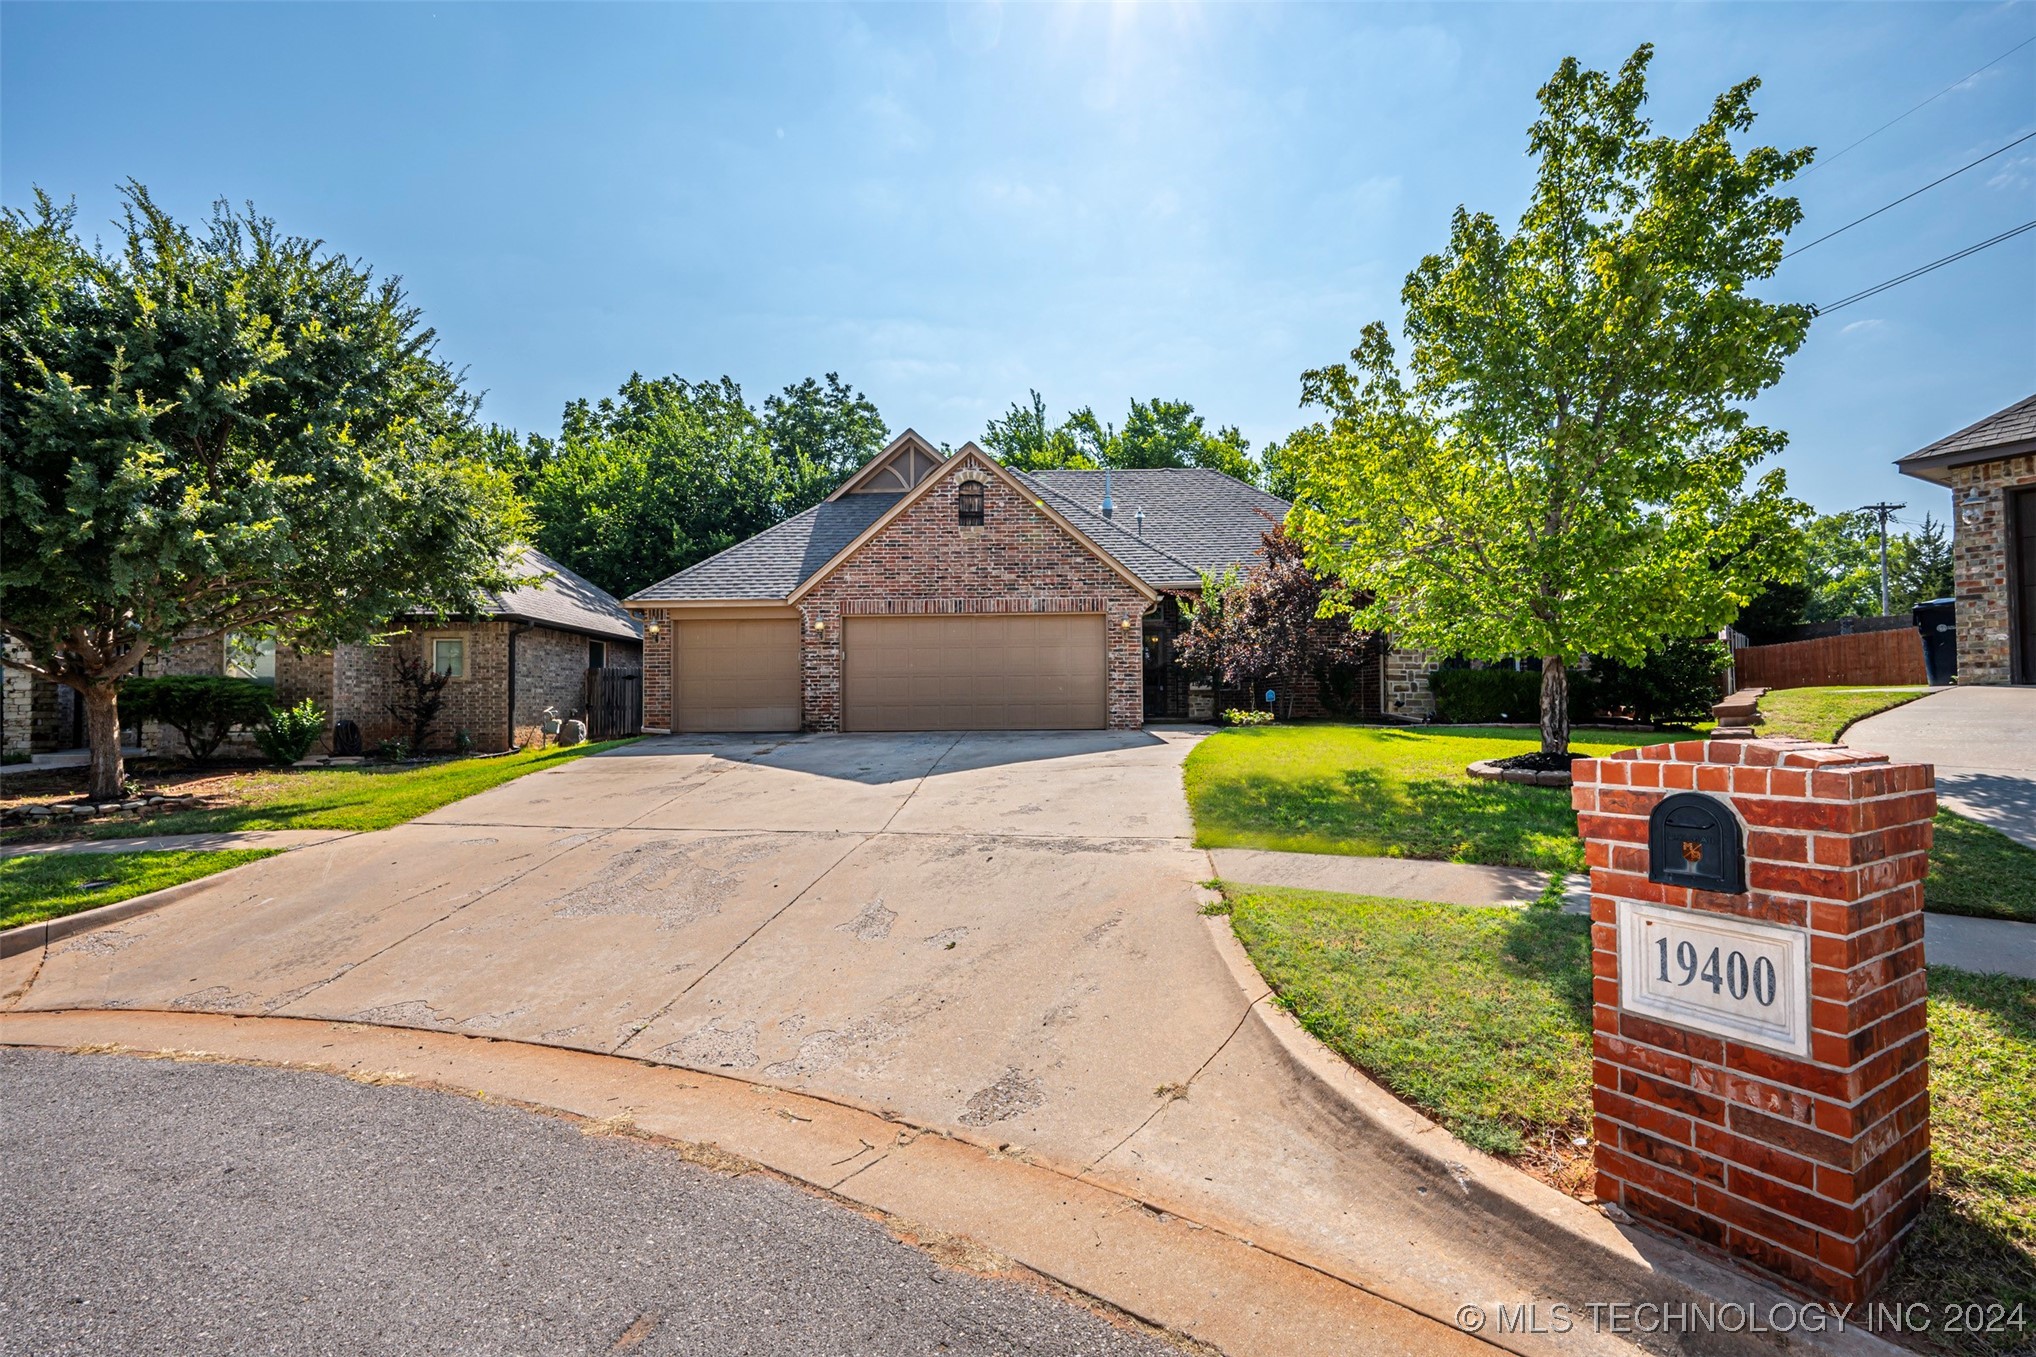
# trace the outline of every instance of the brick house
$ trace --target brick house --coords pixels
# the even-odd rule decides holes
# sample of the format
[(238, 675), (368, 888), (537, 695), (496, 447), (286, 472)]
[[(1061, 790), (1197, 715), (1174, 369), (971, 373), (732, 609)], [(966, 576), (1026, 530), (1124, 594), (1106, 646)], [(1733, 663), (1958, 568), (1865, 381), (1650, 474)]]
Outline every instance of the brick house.
[[(645, 729), (704, 731), (1136, 728), (1148, 720), (1210, 717), (1216, 697), (1173, 661), (1182, 599), (1198, 595), (1203, 574), (1250, 563), (1267, 528), (1290, 508), (1285, 501), (1210, 469), (1014, 472), (971, 443), (947, 458), (909, 429), (820, 504), (631, 596), (624, 604), (644, 622)], [(1355, 681), (1360, 716), (1385, 713), (1390, 659), (1381, 657)]]
[(1905, 474), (1948, 487), (1952, 495), (1953, 545), (1959, 682), (1973, 684), (2036, 684), (2036, 394), (1898, 460), (1896, 466)]
[[(185, 639), (144, 663), (143, 674), (224, 674), (274, 685), (276, 702), (288, 706), (308, 697), (327, 711), (327, 736), (338, 719), (354, 720), (368, 749), (385, 738), (408, 736), (405, 724), (388, 709), (398, 699), (397, 659), (407, 656), (452, 674), (430, 743), (449, 749), (464, 730), (477, 751), (492, 752), (534, 742), (548, 706), (567, 719), (586, 714), (590, 671), (641, 672), (642, 653), (637, 622), (611, 595), (534, 549), (521, 548), (509, 568), (515, 576), (537, 576), (536, 581), (492, 594), (479, 614), (458, 620), (416, 619), (369, 644), (344, 644), (329, 652), (302, 651), (276, 644), (273, 636), (207, 636)], [(144, 745), (173, 753), (175, 731), (144, 730)], [(220, 751), (232, 757), (256, 753), (252, 739), (237, 733)]]

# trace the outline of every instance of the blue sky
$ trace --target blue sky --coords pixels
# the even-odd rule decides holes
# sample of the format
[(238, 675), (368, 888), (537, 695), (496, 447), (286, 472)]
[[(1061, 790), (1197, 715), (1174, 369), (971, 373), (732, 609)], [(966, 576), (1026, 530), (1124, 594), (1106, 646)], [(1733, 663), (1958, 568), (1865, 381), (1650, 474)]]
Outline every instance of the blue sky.
[[(890, 422), (957, 444), (1035, 386), (1056, 413), (1084, 403), (1119, 421), (1130, 397), (1182, 397), (1261, 444), (1297, 425), (1299, 372), (1343, 355), (1368, 319), (1398, 320), (1398, 285), (1461, 203), (1514, 219), (1531, 178), (1524, 137), (1536, 89), (1564, 54), (1613, 67), (1642, 40), (1657, 44), (1651, 111), (1661, 129), (1683, 132), (1731, 81), (1762, 76), (1760, 141), (1838, 150), (2036, 32), (2036, 4), (976, 6), (7, 5), (0, 7), (0, 200), (20, 206), (34, 185), (75, 200), (88, 227), (115, 215), (117, 183), (133, 175), (182, 216), (226, 195), (403, 277), (497, 421), (554, 432), (565, 400), (611, 392), (629, 372), (735, 377), (755, 399), (798, 377), (834, 370), (872, 394)], [(1758, 415), (1792, 434), (1784, 462), (1796, 490), (1827, 511), (1889, 497), (1944, 516), (1944, 492), (1893, 474), (1889, 460), (2036, 390), (2036, 232), (1822, 320)], [(2036, 128), (2036, 43), (1801, 180), (1806, 241)], [(1824, 303), (2036, 217), (2036, 141), (1786, 263), (1771, 295)]]

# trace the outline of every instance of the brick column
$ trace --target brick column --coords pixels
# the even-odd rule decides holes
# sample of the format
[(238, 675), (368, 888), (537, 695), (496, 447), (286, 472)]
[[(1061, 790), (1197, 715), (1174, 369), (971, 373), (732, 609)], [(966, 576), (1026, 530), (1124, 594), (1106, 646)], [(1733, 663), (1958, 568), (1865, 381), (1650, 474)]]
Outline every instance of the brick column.
[[(672, 672), (677, 630), (669, 613), (660, 609), (645, 609), (637, 615), (644, 629), (641, 660), (642, 704), (641, 727), (646, 734), (670, 734), (672, 729)], [(659, 634), (654, 636), (649, 633), (652, 626), (659, 628)]]
[[(1575, 764), (1573, 798), (1591, 869), (1595, 1008), (1594, 1096), (1597, 1188), (1599, 1198), (1840, 1301), (1860, 1302), (1882, 1283), (1929, 1190), (1929, 1131), (1922, 891), (1936, 803), (1933, 768), (1835, 746), (1780, 739), (1696, 741), (1638, 749)], [(1744, 842), (1744, 892), (1730, 894), (1649, 880), (1650, 812), (1676, 791), (1706, 792), (1727, 807)]]

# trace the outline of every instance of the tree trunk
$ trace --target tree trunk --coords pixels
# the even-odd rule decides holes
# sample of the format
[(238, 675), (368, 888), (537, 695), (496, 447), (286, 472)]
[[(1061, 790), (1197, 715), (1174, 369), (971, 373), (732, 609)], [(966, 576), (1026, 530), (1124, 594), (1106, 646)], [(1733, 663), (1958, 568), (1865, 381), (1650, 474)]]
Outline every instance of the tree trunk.
[(1570, 730), (1568, 677), (1564, 660), (1558, 656), (1544, 656), (1542, 662), (1542, 679), (1540, 701), (1540, 721), (1543, 753), (1559, 754), (1567, 751)]
[(90, 750), (88, 797), (95, 802), (119, 801), (125, 799), (125, 773), (120, 747), (120, 728), (117, 685), (112, 683), (91, 683), (79, 690), (86, 712), (88, 745)]

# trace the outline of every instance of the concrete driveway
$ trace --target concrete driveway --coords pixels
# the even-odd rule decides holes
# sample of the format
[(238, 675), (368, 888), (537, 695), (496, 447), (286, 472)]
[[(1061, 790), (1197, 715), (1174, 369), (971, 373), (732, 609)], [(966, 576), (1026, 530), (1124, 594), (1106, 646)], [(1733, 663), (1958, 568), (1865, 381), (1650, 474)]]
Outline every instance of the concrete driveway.
[(1940, 798), (1945, 806), (2036, 848), (2036, 687), (1972, 687), (1948, 688), (1853, 725), (1843, 737), (1845, 744), (1886, 754), (1896, 760), (1935, 763)]
[[(1253, 1242), (1436, 1319), (1497, 1299), (1691, 1298), (1688, 1257), (1483, 1159), (1316, 1049), (1266, 999), (1227, 931), (1198, 914), (1211, 859), (1193, 847), (1180, 766), (1201, 731), (654, 739), (529, 776), (393, 829), (304, 848), (242, 868), (168, 907), (0, 961), (0, 991), (20, 1010), (150, 1009), (327, 1019), (542, 1043), (729, 1075), (901, 1118), (1063, 1170)], [(839, 1172), (886, 1174), (889, 1152), (867, 1142)], [(1624, 1351), (1621, 1338), (1569, 1336), (1563, 1351)], [(1438, 1327), (1420, 1350), (1439, 1351), (1457, 1336)]]
[(179, 904), (54, 946), (20, 1008), (141, 1007), (329, 1018), (506, 1037), (727, 1071), (936, 1124), (978, 1128), (1085, 1165), (1102, 1156), (1157, 1110), (1156, 1087), (1187, 1081), (1238, 1024), (1246, 1007), (1197, 918), (1196, 881), (1208, 875), (1207, 858), (1192, 849), (1178, 772), (1193, 732), (676, 738), (648, 741), (515, 781), (399, 828), (300, 850), (261, 864)]

